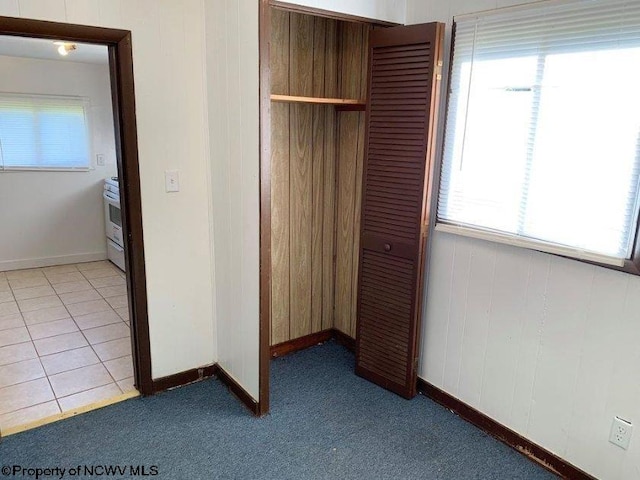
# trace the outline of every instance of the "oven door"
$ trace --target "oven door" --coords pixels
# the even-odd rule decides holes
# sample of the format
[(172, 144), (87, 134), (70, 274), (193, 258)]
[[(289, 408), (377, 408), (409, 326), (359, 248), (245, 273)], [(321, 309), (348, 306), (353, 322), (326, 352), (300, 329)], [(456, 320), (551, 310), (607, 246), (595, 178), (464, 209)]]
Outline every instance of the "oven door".
[(124, 247), (122, 228), (122, 218), (119, 199), (112, 198), (106, 191), (104, 194), (105, 206), (105, 222), (106, 236), (119, 246)]
[(124, 249), (109, 239), (107, 239), (107, 253), (108, 259), (123, 271), (126, 271), (125, 262)]

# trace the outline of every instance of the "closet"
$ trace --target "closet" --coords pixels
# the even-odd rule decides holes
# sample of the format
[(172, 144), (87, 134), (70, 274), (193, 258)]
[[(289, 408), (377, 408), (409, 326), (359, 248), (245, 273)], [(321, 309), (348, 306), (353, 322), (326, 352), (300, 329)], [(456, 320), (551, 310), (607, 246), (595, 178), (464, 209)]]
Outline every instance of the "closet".
[(435, 123), (443, 26), (439, 24), (387, 28), (360, 22), (338, 20), (271, 7), (269, 64), (271, 92), (270, 115), (271, 249), (270, 346), (278, 348), (302, 339), (299, 344), (311, 343), (323, 333), (341, 332), (341, 337), (356, 339), (356, 373), (408, 398), (415, 395), (416, 365), (424, 258), (431, 195), (429, 187), (433, 172), (433, 135)]
[(364, 149), (366, 81), (369, 25), (335, 20), (276, 9), (271, 10), (271, 195), (272, 306), (271, 346), (333, 328), (355, 339), (361, 193)]

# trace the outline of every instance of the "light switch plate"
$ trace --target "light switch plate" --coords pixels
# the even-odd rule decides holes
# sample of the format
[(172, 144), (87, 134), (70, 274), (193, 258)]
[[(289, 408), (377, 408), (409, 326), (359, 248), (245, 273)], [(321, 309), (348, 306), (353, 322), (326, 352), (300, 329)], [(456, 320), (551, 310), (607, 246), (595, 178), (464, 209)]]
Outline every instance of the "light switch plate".
[(179, 175), (178, 170), (165, 170), (165, 184), (166, 192), (179, 192), (180, 189), (179, 184)]

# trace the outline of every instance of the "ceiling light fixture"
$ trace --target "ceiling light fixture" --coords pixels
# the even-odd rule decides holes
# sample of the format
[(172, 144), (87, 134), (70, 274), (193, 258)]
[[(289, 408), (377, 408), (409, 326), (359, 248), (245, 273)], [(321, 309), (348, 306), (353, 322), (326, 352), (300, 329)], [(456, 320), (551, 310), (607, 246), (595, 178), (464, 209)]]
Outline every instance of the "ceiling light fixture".
[(57, 48), (58, 53), (62, 56), (67, 56), (70, 51), (76, 50), (77, 46), (73, 43), (61, 42), (54, 42), (55, 45), (58, 45), (58, 50)]

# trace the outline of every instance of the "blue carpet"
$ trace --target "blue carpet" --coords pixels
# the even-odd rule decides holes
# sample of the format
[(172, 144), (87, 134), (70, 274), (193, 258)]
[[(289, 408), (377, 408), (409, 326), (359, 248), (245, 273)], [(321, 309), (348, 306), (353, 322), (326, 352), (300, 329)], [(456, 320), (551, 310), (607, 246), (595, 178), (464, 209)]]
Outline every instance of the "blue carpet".
[[(272, 413), (263, 419), (253, 418), (218, 381), (212, 379), (148, 398), (131, 400), (3, 439), (0, 445), (0, 465), (20, 465), (26, 467), (71, 467), (81, 465), (145, 465), (149, 474), (153, 465), (158, 467), (158, 479), (507, 479), (550, 479), (556, 477), (423, 396), (407, 401), (354, 375), (354, 356), (340, 346), (331, 342), (272, 362)], [(102, 478), (131, 478), (130, 474), (103, 475)]]

